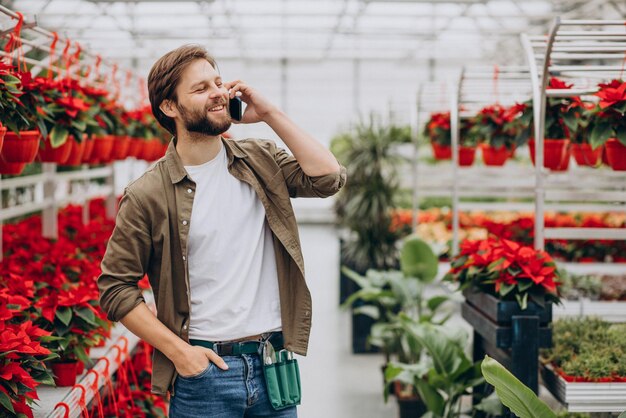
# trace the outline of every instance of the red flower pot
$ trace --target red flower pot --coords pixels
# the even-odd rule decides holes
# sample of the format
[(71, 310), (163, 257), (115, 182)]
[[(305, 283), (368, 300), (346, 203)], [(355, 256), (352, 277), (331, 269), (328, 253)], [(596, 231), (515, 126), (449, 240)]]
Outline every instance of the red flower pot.
[(70, 154), (66, 162), (60, 165), (69, 166), (79, 166), (82, 162), (86, 143), (86, 139), (84, 139), (80, 143), (76, 141), (76, 139), (72, 137), (71, 140), (71, 149)]
[(44, 140), (43, 145), (39, 150), (38, 157), (41, 162), (54, 163), (61, 164), (65, 163), (68, 159), (70, 155), (72, 148), (72, 144), (73, 140), (69, 135), (64, 144), (60, 145), (59, 147), (53, 148), (49, 137)]
[(450, 160), (452, 156), (452, 150), (451, 146), (443, 146), (439, 144), (436, 142), (431, 142), (431, 145), (433, 150), (434, 158), (437, 160)]
[(476, 147), (463, 147), (463, 146), (459, 148), (459, 166), (472, 166), (475, 158)]
[(129, 157), (133, 157), (137, 158), (141, 153), (143, 146), (144, 142), (145, 142), (143, 138), (131, 138), (130, 143), (128, 154)]
[(506, 161), (511, 155), (511, 151), (504, 146), (497, 148), (491, 146), (487, 144), (480, 144), (484, 164), (488, 166), (503, 166)]
[(103, 163), (110, 162), (111, 160), (115, 137), (111, 135), (104, 136), (94, 137), (94, 144), (92, 154), (87, 162), (92, 164), (97, 163)]
[(130, 137), (126, 136), (115, 136), (112, 154), (112, 158), (115, 160), (123, 160), (128, 157), (130, 144), (131, 142)]
[(27, 164), (28, 163), (15, 163), (5, 162), (1, 157), (0, 160), (0, 174), (15, 175), (21, 174)]
[(12, 132), (6, 132), (1, 152), (2, 157), (6, 163), (30, 163), (34, 161), (39, 149), (40, 132), (37, 129), (32, 131), (23, 131), (19, 133), (19, 135)]
[[(564, 171), (568, 169), (571, 152), (569, 145), (570, 141), (567, 139), (544, 139), (544, 167), (554, 171)], [(529, 143), (530, 154), (533, 165), (535, 164), (535, 143), (532, 139)]]
[(586, 143), (580, 144), (571, 144), (572, 153), (578, 165), (583, 166), (594, 166), (598, 165), (603, 151), (603, 147), (601, 146), (593, 150), (590, 145)]
[(51, 365), (52, 371), (54, 375), (54, 379), (56, 386), (73, 386), (76, 384), (76, 380), (78, 368), (76, 361), (68, 361), (64, 362), (53, 362)]
[(610, 138), (606, 143), (606, 151), (607, 157), (609, 164), (613, 170), (618, 171), (626, 171), (626, 146), (621, 143), (621, 142), (614, 138)]
[(0, 126), (0, 149), (1, 149), (4, 139), (4, 137), (7, 131), (7, 128), (2, 126)]
[(84, 147), (82, 158), (82, 162), (84, 163), (89, 162), (93, 153), (95, 142), (95, 138), (91, 137), (87, 137), (83, 139)]
[(77, 376), (79, 376), (83, 374), (85, 370), (85, 366), (84, 362), (79, 360), (79, 361), (76, 362), (76, 370)]

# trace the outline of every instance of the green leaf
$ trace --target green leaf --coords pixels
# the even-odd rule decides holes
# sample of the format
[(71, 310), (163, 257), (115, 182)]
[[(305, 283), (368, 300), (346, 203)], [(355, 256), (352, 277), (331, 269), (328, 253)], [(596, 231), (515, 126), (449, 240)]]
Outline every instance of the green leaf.
[(445, 295), (441, 295), (439, 296), (435, 296), (431, 298), (427, 301), (428, 308), (432, 311), (436, 311), (439, 307), (439, 306), (450, 299), (450, 297)]
[(617, 417), (620, 418), (626, 418), (626, 411), (624, 411)]
[(14, 414), (15, 412), (14, 408), (13, 408), (11, 400), (8, 395), (1, 391), (0, 392), (0, 403), (3, 407), (9, 411)]
[(69, 132), (66, 128), (62, 126), (57, 124), (52, 129), (50, 132), (50, 141), (52, 148), (57, 148), (64, 144), (69, 136)]
[(82, 308), (75, 311), (76, 315), (82, 319), (86, 322), (92, 325), (97, 326), (96, 319), (94, 312), (88, 308)]
[(353, 313), (356, 314), (360, 314), (365, 315), (372, 318), (372, 319), (377, 320), (380, 318), (380, 313), (379, 309), (375, 306), (371, 305), (365, 305), (353, 309)]
[(527, 387), (498, 362), (486, 355), (481, 367), (484, 377), (490, 384), (494, 386), (501, 402), (520, 418), (556, 418), (556, 414)]
[(528, 297), (528, 293), (524, 293), (523, 295), (517, 294), (515, 296), (521, 309), (523, 310), (527, 309)]
[(444, 412), (445, 405), (445, 401), (441, 395), (428, 383), (421, 379), (416, 379), (415, 382), (416, 387), (421, 398), (426, 405), (429, 411), (433, 412), (434, 416), (443, 416)]
[(612, 129), (611, 124), (598, 121), (593, 128), (590, 135), (589, 141), (592, 148), (595, 149), (599, 146), (605, 143), (608, 138), (610, 137)]
[(513, 284), (502, 283), (500, 288), (500, 292), (499, 292), (501, 296), (505, 296), (511, 292), (516, 286), (517, 285)]
[(503, 406), (498, 396), (497, 392), (493, 392), (492, 394), (485, 398), (478, 404), (474, 406), (474, 409), (485, 412), (491, 415), (497, 416), (502, 415)]
[(426, 283), (432, 282), (438, 274), (438, 259), (428, 243), (414, 236), (406, 238), (401, 249), (400, 260), (401, 269), (406, 277), (414, 277)]
[(70, 323), (72, 319), (72, 312), (71, 308), (67, 307), (62, 307), (58, 308), (55, 315), (65, 326), (69, 326)]
[(618, 126), (616, 129), (616, 136), (620, 143), (621, 142), (625, 147), (626, 145), (626, 126)]

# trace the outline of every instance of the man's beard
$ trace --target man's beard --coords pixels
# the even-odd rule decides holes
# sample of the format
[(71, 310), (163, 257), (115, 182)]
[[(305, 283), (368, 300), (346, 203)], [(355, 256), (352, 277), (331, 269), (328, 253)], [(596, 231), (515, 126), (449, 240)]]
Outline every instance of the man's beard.
[(231, 121), (227, 119), (226, 120), (217, 122), (210, 119), (208, 113), (210, 107), (215, 106), (215, 102), (204, 107), (204, 112), (188, 109), (181, 104), (177, 104), (177, 107), (180, 113), (185, 129), (189, 132), (197, 133), (210, 136), (214, 136), (221, 135), (229, 129), (231, 125)]

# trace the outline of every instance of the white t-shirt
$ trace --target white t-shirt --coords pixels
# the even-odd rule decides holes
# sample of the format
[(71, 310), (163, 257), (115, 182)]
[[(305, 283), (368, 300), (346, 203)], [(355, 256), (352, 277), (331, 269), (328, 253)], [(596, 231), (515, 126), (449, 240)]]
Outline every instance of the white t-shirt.
[(220, 142), (221, 149), (215, 158), (199, 166), (185, 166), (186, 171), (197, 185), (193, 204), (188, 241), (188, 264), (191, 304), (189, 338), (213, 341), (226, 341), (273, 331), (281, 330), (280, 304), (276, 263), (272, 235), (266, 220), (264, 207), (253, 188), (248, 184), (237, 179), (228, 172), (228, 160), (224, 145)]

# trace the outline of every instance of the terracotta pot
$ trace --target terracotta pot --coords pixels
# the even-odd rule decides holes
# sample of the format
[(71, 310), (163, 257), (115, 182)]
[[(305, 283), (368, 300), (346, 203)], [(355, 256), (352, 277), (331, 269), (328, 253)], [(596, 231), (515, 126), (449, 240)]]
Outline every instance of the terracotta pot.
[(95, 144), (95, 138), (93, 137), (88, 137), (83, 140), (84, 144), (84, 148), (82, 158), (82, 162), (84, 163), (88, 162), (93, 154), (93, 152)]
[(12, 132), (6, 132), (1, 152), (2, 157), (6, 163), (30, 163), (34, 161), (39, 149), (40, 132), (37, 129), (32, 131), (23, 131), (19, 133), (19, 135)]
[(109, 162), (113, 159), (111, 157), (115, 139), (115, 137), (111, 135), (107, 135), (105, 136), (99, 136), (94, 138), (94, 142), (92, 154), (87, 162), (92, 164), (99, 163), (104, 163)]
[[(571, 150), (569, 146), (570, 142), (568, 139), (544, 139), (544, 167), (554, 171), (564, 171), (568, 169), (571, 154)], [(529, 144), (530, 155), (534, 166), (535, 163), (535, 143), (532, 139)]]
[(129, 149), (131, 141), (130, 137), (126, 136), (115, 136), (112, 154), (112, 158), (115, 160), (122, 160), (126, 159), (129, 155)]
[(39, 161), (44, 162), (61, 164), (65, 163), (68, 159), (72, 150), (72, 146), (73, 138), (68, 136), (65, 143), (55, 148), (53, 148), (49, 137), (43, 141), (43, 147), (40, 147), (38, 155)]
[(51, 363), (52, 371), (54, 375), (54, 379), (56, 386), (74, 386), (76, 383), (77, 372), (78, 370), (77, 361), (55, 362)]
[(498, 148), (493, 147), (487, 144), (481, 144), (480, 146), (481, 148), (483, 161), (485, 165), (490, 166), (503, 166), (509, 157), (511, 152), (506, 146), (502, 146)]
[(0, 174), (15, 175), (21, 174), (27, 164), (28, 163), (15, 163), (5, 162), (1, 157), (0, 160)]
[(452, 157), (452, 150), (451, 146), (443, 146), (435, 142), (431, 142), (431, 145), (433, 150), (434, 158), (437, 160), (450, 160)]
[(572, 153), (576, 161), (579, 166), (597, 166), (600, 160), (603, 151), (603, 147), (601, 146), (593, 150), (590, 145), (586, 143), (580, 144), (571, 144)]
[(131, 138), (128, 154), (129, 157), (133, 157), (138, 158), (141, 153), (145, 140), (142, 138)]
[(474, 147), (467, 147), (461, 146), (459, 149), (459, 166), (469, 166), (473, 165), (475, 157), (476, 148)]
[(615, 138), (610, 138), (606, 143), (606, 151), (607, 157), (609, 164), (613, 170), (618, 171), (626, 171), (626, 146), (619, 141)]
[(76, 139), (72, 137), (71, 144), (71, 149), (70, 154), (66, 162), (60, 165), (67, 166), (77, 166), (82, 164), (84, 151), (85, 150), (86, 140), (84, 139), (79, 143)]

